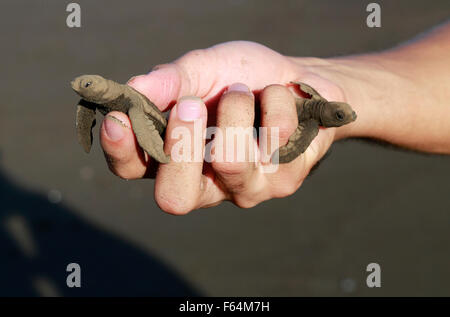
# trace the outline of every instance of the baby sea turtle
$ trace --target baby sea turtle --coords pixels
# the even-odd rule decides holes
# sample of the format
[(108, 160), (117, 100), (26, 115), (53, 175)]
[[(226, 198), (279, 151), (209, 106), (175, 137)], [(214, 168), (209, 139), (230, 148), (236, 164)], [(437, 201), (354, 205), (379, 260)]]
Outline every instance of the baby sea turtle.
[(306, 150), (312, 141), (317, 135), (319, 131), (319, 126), (328, 127), (339, 127), (352, 122), (356, 120), (357, 116), (355, 112), (348, 103), (340, 102), (328, 101), (324, 98), (314, 89), (308, 85), (300, 82), (291, 82), (297, 84), (303, 92), (311, 95), (311, 99), (301, 98), (296, 98), (296, 103), (298, 119), (299, 124), (295, 132), (290, 137), (287, 144), (279, 148), (272, 156), (272, 161), (277, 160), (275, 155), (279, 155), (278, 163), (287, 163), (292, 161)]
[[(162, 113), (148, 98), (129, 86), (120, 84), (97, 75), (84, 75), (76, 78), (71, 82), (72, 88), (82, 97), (77, 106), (76, 126), (78, 140), (86, 152), (90, 151), (92, 144), (92, 129), (95, 124), (95, 114), (97, 109), (104, 115), (111, 111), (119, 111), (128, 115), (132, 124), (132, 128), (139, 144), (148, 154), (160, 163), (166, 163), (170, 162), (170, 156), (165, 154), (162, 136), (167, 125), (167, 121)], [(310, 86), (299, 82), (292, 82), (299, 85), (301, 90), (311, 95), (311, 99), (301, 98), (296, 98), (296, 105), (299, 124), (296, 130), (290, 137), (287, 144), (279, 148), (272, 156), (272, 161), (278, 156), (278, 163), (289, 163), (304, 152), (319, 132), (319, 126), (328, 127), (338, 127), (353, 122), (356, 118), (356, 114), (348, 103), (338, 102), (329, 102)]]
[(167, 125), (167, 121), (161, 111), (146, 97), (131, 87), (127, 85), (120, 84), (97, 75), (84, 75), (76, 78), (71, 82), (72, 89), (82, 97), (77, 106), (76, 125), (78, 141), (87, 153), (90, 151), (92, 144), (92, 129), (95, 124), (95, 114), (97, 109), (104, 115), (111, 111), (119, 111), (128, 115), (132, 124), (132, 128), (139, 144), (148, 154), (160, 163), (168, 163), (170, 160), (170, 156), (165, 154), (163, 147), (164, 143), (161, 135), (162, 135)]

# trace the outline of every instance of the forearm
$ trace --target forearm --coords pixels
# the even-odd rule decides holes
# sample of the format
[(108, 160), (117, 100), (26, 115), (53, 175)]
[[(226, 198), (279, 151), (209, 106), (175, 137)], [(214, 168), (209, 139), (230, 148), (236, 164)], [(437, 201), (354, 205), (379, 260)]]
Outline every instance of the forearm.
[(450, 23), (447, 24), (414, 41), (380, 53), (334, 58), (309, 63), (308, 69), (338, 84), (343, 90), (348, 103), (353, 106), (358, 114), (358, 120), (348, 127), (337, 129), (336, 138), (353, 137), (367, 137), (381, 139), (398, 145), (423, 151), (450, 154)]

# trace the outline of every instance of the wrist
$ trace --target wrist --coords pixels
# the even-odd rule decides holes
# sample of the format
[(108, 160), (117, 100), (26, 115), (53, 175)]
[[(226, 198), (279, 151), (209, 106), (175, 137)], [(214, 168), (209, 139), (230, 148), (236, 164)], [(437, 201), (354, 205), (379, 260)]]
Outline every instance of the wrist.
[(322, 91), (331, 90), (332, 92), (325, 96), (328, 100), (343, 101), (351, 105), (359, 117), (355, 122), (336, 129), (334, 140), (351, 137), (361, 137), (382, 138), (392, 123), (390, 119), (396, 116), (381, 115), (393, 112), (393, 100), (396, 99), (394, 90), (411, 90), (411, 84), (407, 77), (398, 75), (393, 64), (386, 64), (386, 58), (382, 58), (380, 54), (352, 56), (325, 59), (311, 58), (295, 58), (305, 71), (301, 76), (307, 79), (313, 76), (323, 81)]
[[(435, 30), (425, 37), (380, 53), (324, 59), (304, 58), (292, 58), (299, 66), (298, 79), (307, 81), (312, 73), (317, 78), (313, 85), (319, 77), (323, 81), (331, 83), (330, 88), (339, 87), (342, 91), (342, 101), (349, 103), (359, 116), (352, 124), (336, 129), (335, 139), (347, 137), (367, 137), (380, 139), (404, 147), (434, 153), (450, 153), (450, 125), (450, 112), (448, 107), (450, 78), (448, 74), (449, 55), (447, 54), (449, 46), (447, 39), (450, 32), (450, 28), (448, 24)], [(326, 88), (318, 86), (319, 93), (326, 92)]]

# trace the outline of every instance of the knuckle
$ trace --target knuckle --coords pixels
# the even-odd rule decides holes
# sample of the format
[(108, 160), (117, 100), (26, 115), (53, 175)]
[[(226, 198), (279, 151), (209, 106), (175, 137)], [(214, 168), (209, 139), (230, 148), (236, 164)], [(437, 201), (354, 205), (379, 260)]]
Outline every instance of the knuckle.
[(242, 174), (247, 170), (248, 164), (245, 162), (218, 162), (214, 161), (211, 163), (212, 167), (215, 171), (217, 173), (224, 176), (234, 176)]
[(169, 194), (168, 195), (169, 191), (155, 190), (155, 200), (158, 206), (165, 212), (174, 215), (185, 215), (194, 209), (195, 209), (195, 205), (193, 200), (184, 198), (180, 195), (173, 194)]
[(249, 209), (254, 207), (259, 204), (259, 203), (253, 200), (245, 199), (241, 199), (235, 198), (237, 199), (234, 199), (233, 203), (240, 208), (245, 209)]
[(114, 168), (110, 168), (110, 169), (113, 173), (114, 174), (120, 178), (124, 180), (131, 180), (135, 178), (127, 172), (118, 170)]
[(194, 57), (196, 58), (201, 57), (206, 54), (206, 49), (195, 49), (186, 53), (182, 56), (182, 60), (184, 58)]
[(301, 181), (300, 183), (296, 182), (290, 182), (284, 184), (277, 189), (275, 193), (275, 198), (281, 198), (289, 196), (293, 194), (297, 191), (301, 184)]
[(125, 171), (119, 171), (114, 174), (116, 175), (122, 179), (125, 180), (134, 180), (139, 178), (139, 177), (132, 173)]
[(133, 180), (139, 178), (139, 176), (134, 173), (127, 168), (122, 168), (112, 165), (108, 164), (108, 166), (111, 172), (115, 175), (124, 180)]
[(209, 49), (197, 49), (188, 52), (176, 60), (174, 63), (181, 77), (186, 79), (186, 83), (189, 83), (189, 91), (195, 95), (199, 95), (200, 83), (202, 78), (206, 76), (197, 70), (202, 69), (207, 63), (211, 56)]
[(207, 49), (196, 49), (190, 51), (186, 53), (177, 60), (176, 63), (177, 64), (182, 67), (189, 67), (189, 65), (194, 65), (196, 66), (202, 64), (205, 59), (209, 58), (211, 52)]

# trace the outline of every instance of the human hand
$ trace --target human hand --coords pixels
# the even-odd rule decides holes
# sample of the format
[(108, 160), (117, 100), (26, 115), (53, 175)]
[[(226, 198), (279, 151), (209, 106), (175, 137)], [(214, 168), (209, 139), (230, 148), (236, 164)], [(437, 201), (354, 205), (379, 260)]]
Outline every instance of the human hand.
[[(293, 80), (302, 81), (314, 87), (326, 99), (336, 101), (346, 101), (342, 89), (313, 70), (320, 59), (305, 59), (301, 62), (285, 56), (259, 44), (248, 42), (229, 42), (206, 49), (191, 51), (172, 63), (159, 66), (149, 74), (135, 77), (129, 81), (129, 85), (144, 94), (163, 111), (171, 110), (166, 132), (165, 152), (169, 153), (177, 140), (170, 137), (176, 127), (186, 127), (194, 137), (194, 119), (201, 119), (203, 130), (209, 125), (215, 125), (221, 129), (229, 127), (253, 127), (255, 116), (255, 97), (252, 91), (258, 94), (261, 107), (261, 127), (279, 127), (279, 146), (284, 145), (298, 125), (294, 96), (285, 85)], [(257, 167), (264, 163), (258, 162), (179, 162), (173, 161), (159, 166), (155, 186), (155, 199), (162, 210), (173, 214), (185, 214), (194, 209), (216, 205), (224, 200), (230, 200), (240, 207), (251, 207), (267, 199), (287, 196), (295, 192), (316, 162), (324, 155), (336, 136), (336, 128), (322, 129), (305, 152), (291, 163), (281, 164), (275, 173), (264, 173)], [(131, 129), (131, 124), (125, 113), (113, 112), (106, 116), (101, 128), (100, 139), (111, 171), (120, 177), (127, 179), (135, 179), (148, 176), (155, 168), (155, 164), (138, 145)], [(107, 116), (113, 116), (125, 124), (121, 125)], [(202, 139), (193, 141), (205, 145), (201, 134)], [(248, 144), (247, 150), (252, 148), (255, 144)]]

